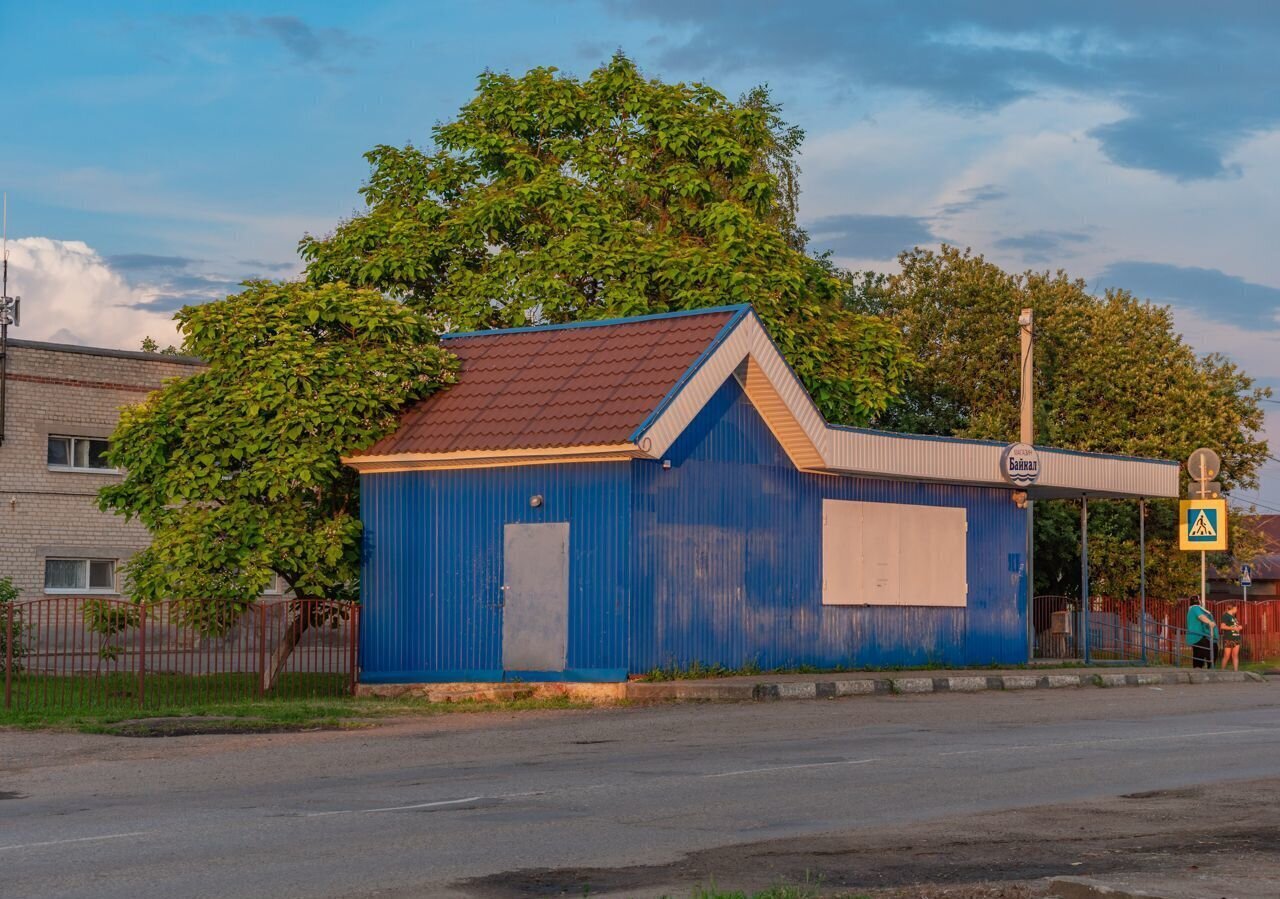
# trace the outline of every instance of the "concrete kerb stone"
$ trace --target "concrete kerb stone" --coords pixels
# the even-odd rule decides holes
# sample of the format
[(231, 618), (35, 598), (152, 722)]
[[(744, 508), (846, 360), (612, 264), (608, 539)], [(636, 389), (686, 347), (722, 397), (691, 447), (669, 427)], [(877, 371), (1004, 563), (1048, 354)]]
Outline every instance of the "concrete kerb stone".
[(935, 691), (935, 679), (928, 677), (898, 677), (900, 678), (889, 678), (892, 692), (900, 694), (911, 694), (930, 693)]
[(1031, 675), (1007, 675), (998, 678), (1002, 684), (1002, 689), (1008, 690), (1029, 689), (1037, 689), (1040, 685), (1040, 680), (1039, 676)]
[(860, 695), (870, 695), (878, 693), (886, 693), (890, 692), (888, 680), (878, 679), (850, 679), (833, 682), (834, 695), (838, 697)]
[(1053, 689), (1068, 687), (1078, 687), (1082, 685), (1082, 679), (1080, 675), (1070, 674), (1072, 675), (1047, 675), (1039, 677), (1037, 687)]
[(947, 689), (952, 692), (976, 692), (990, 689), (990, 678), (983, 676), (963, 676), (944, 678), (948, 683)]

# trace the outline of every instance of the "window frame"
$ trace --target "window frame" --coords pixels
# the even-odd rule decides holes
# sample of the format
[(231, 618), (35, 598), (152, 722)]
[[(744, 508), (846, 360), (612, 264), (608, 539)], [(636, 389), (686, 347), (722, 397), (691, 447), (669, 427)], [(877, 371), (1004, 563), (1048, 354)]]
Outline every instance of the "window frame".
[[(43, 592), (47, 595), (121, 595), (118, 586), (118, 559), (110, 558), (59, 556), (46, 556), (44, 560), (44, 575)], [(48, 586), (48, 565), (50, 561), (82, 563), (85, 576), (84, 582), (86, 586), (82, 588), (78, 587), (64, 588)], [(88, 586), (92, 583), (92, 566), (94, 562), (103, 562), (111, 564), (111, 576), (112, 584), (110, 588)]]
[[(114, 475), (120, 474), (120, 469), (112, 467), (104, 467), (80, 466), (75, 464), (77, 442), (100, 442), (109, 446), (109, 438), (104, 437), (82, 436), (60, 433), (50, 433), (46, 435), (46, 466), (49, 471), (79, 473), (83, 474)], [(49, 443), (54, 440), (67, 440), (67, 463), (63, 464), (52, 463), (48, 461), (49, 455), (48, 451)]]

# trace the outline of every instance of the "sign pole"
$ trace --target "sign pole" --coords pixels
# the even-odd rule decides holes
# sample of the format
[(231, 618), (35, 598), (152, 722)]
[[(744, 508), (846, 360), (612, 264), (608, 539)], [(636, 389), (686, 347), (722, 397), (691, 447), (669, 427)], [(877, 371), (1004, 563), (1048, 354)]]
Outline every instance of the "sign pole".
[[(1201, 605), (1206, 607), (1207, 594), (1206, 583), (1206, 551), (1201, 550)], [(1200, 470), (1201, 498), (1208, 496), (1207, 485), (1207, 471), (1204, 459), (1202, 457)]]
[[(1181, 550), (1201, 552), (1201, 570), (1199, 603), (1203, 613), (1207, 613), (1207, 550), (1227, 551), (1229, 542), (1229, 511), (1225, 500), (1221, 498), (1221, 484), (1210, 480), (1221, 472), (1221, 458), (1213, 449), (1201, 447), (1192, 452), (1185, 466), (1192, 479), (1189, 491), (1192, 498), (1180, 502), (1179, 546)], [(1211, 668), (1216, 654), (1213, 628), (1209, 633)]]
[[(1034, 337), (1033, 309), (1022, 309), (1018, 320), (1020, 336), (1020, 442), (1034, 447), (1034, 364), (1033, 359)], [(1025, 575), (1027, 630), (1027, 662), (1034, 660), (1035, 635), (1034, 624), (1035, 617), (1034, 602), (1035, 589), (1034, 570), (1034, 500), (1028, 498), (1026, 502), (1026, 518)]]

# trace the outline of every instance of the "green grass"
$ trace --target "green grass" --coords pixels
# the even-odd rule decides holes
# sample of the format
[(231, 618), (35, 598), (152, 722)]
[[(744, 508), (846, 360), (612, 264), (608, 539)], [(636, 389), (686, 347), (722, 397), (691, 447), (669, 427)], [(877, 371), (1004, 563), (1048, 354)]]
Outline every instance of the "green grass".
[[(249, 673), (229, 673), (196, 675), (148, 674), (141, 684), (136, 674), (112, 673), (71, 676), (24, 674), (12, 678), (12, 703), (14, 707), (54, 708), (65, 705), (110, 708), (121, 706), (133, 709), (195, 704), (220, 704), (256, 699), (258, 690), (257, 674)], [(286, 673), (281, 675), (271, 694), (277, 698), (313, 698), (342, 696), (349, 687), (349, 677), (342, 675), (302, 673)]]
[(430, 702), (413, 698), (352, 697), (343, 693), (346, 681), (342, 676), (283, 674), (275, 695), (258, 699), (254, 675), (206, 675), (202, 676), (148, 675), (144, 689), (145, 702), (139, 705), (137, 676), (117, 675), (69, 678), (23, 675), (14, 678), (11, 708), (0, 707), (0, 727), (73, 729), (88, 732), (120, 732), (120, 723), (153, 718), (192, 718), (227, 719), (227, 730), (262, 730), (368, 726), (381, 718), (508, 710), (575, 708), (590, 707), (563, 697), (501, 701)]

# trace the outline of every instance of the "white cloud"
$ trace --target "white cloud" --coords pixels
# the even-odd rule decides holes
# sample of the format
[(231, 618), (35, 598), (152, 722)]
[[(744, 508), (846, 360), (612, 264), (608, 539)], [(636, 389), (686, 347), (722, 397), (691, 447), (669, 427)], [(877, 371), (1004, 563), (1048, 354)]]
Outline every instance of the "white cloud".
[(9, 241), (9, 294), (22, 296), (21, 325), (9, 332), (14, 337), (136, 350), (145, 336), (153, 336), (162, 346), (179, 340), (171, 314), (132, 308), (150, 299), (150, 291), (131, 285), (113, 271), (99, 254), (83, 242), (54, 240), (38, 236)]

